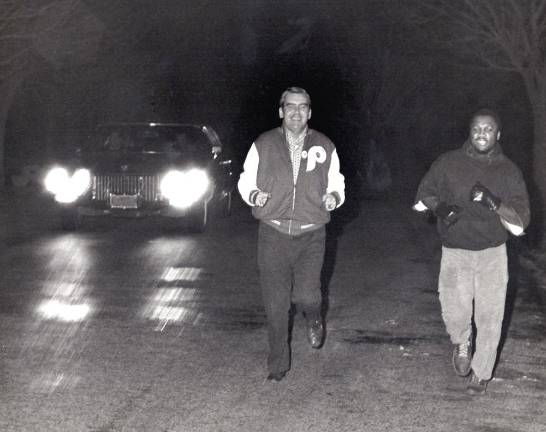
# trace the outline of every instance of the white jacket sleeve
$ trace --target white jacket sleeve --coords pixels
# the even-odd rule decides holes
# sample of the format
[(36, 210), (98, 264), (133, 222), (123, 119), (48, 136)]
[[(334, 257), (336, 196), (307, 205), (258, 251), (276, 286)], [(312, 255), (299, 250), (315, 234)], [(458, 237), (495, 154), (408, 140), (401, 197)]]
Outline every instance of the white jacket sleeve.
[(257, 180), (257, 174), (259, 162), (259, 155), (255, 144), (253, 143), (246, 157), (243, 167), (243, 171), (240, 176), (238, 183), (238, 190), (243, 200), (250, 206), (254, 206), (249, 200), (250, 193), (258, 188), (256, 184)]
[(344, 176), (340, 172), (340, 163), (338, 155), (336, 150), (332, 151), (330, 167), (328, 174), (328, 180), (327, 193), (337, 193), (339, 200), (337, 204), (336, 208), (340, 207), (345, 201), (345, 187)]

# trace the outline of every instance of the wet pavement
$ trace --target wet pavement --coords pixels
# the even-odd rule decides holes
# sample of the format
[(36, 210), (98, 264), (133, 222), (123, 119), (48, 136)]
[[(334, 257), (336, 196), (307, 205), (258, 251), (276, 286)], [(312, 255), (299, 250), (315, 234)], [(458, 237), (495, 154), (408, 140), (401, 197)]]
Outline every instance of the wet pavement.
[(329, 228), (328, 254), (323, 278), (327, 288), (327, 340), (322, 350), (312, 350), (307, 343), (302, 316), (295, 315), (292, 339), (292, 368), (281, 383), (265, 382), (266, 333), (255, 265), (256, 224), (239, 201), (231, 218), (218, 220), (204, 235), (164, 230), (159, 221), (114, 221), (86, 224), (83, 230), (69, 234), (58, 230), (55, 211), (44, 198), (31, 191), (3, 193), (0, 207), (2, 252), (0, 258), (0, 430), (5, 431), (371, 431), (428, 431), (533, 432), (546, 430), (546, 315), (540, 295), (541, 275), (532, 269), (518, 242), (511, 243), (511, 277), (504, 334), (495, 377), (484, 396), (472, 397), (464, 392), (465, 380), (455, 376), (450, 363), (451, 347), (441, 319), (436, 286), (440, 248), (432, 225), (400, 201), (364, 201), (339, 212)]

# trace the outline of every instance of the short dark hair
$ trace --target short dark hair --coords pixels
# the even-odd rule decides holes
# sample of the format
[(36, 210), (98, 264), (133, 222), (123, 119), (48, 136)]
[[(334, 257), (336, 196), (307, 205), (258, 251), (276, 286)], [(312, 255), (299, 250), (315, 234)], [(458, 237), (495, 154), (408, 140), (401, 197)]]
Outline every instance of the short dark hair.
[(286, 96), (290, 93), (303, 94), (301, 95), (307, 96), (306, 97), (308, 101), (309, 107), (311, 107), (311, 99), (309, 93), (304, 89), (300, 87), (296, 87), (292, 86), (294, 87), (288, 87), (282, 94), (280, 98), (279, 105), (281, 107), (283, 107), (285, 102)]
[(500, 131), (502, 126), (500, 118), (496, 112), (491, 109), (487, 108), (481, 108), (473, 114), (470, 120), (470, 125), (471, 125), (475, 118), (480, 117), (487, 116), (493, 118), (496, 124), (499, 131)]

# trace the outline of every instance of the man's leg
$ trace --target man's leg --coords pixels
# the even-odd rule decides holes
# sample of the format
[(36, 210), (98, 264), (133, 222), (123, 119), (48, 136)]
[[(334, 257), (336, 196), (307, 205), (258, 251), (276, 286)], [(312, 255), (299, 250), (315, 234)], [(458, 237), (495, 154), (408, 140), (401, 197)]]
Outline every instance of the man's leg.
[(442, 310), (442, 315), (449, 335), (455, 345), (453, 350), (452, 361), (455, 373), (461, 377), (466, 376), (471, 372), (472, 348), (472, 339), (471, 325), (473, 305), (473, 284), (472, 251), (456, 249), (443, 248), (439, 283), (440, 299)]
[(288, 340), (289, 311), (291, 304), (291, 291), (292, 279), (289, 260), (289, 237), (260, 222), (258, 237), (258, 264), (262, 293), (268, 324), (268, 331), (269, 353), (267, 362), (269, 371), (272, 375), (286, 372), (290, 366), (290, 354)]
[(504, 315), (506, 294), (508, 279), (507, 254), (505, 244), (501, 246), (480, 251), (480, 258), (477, 266), (475, 296), (475, 307), (474, 318), (477, 330), (476, 347), (475, 353), (472, 363), (472, 370), (482, 381), (491, 379), (493, 370), (497, 356), (497, 350), (500, 339)]
[(459, 249), (454, 249), (442, 247), (442, 252), (441, 265), (439, 277), (439, 295), (442, 311), (442, 316), (448, 333), (453, 344), (461, 344), (467, 342), (471, 336), (472, 329), (471, 324), (473, 308), (474, 284), (473, 278), (472, 257), (473, 252)]
[(321, 228), (294, 238), (293, 242), (294, 246), (293, 250), (295, 254), (294, 267), (294, 277), (293, 300), (303, 312), (307, 320), (310, 343), (314, 348), (318, 348), (322, 345), (324, 333), (324, 326), (321, 314), (322, 297), (320, 276), (324, 259), (325, 247), (325, 227)]

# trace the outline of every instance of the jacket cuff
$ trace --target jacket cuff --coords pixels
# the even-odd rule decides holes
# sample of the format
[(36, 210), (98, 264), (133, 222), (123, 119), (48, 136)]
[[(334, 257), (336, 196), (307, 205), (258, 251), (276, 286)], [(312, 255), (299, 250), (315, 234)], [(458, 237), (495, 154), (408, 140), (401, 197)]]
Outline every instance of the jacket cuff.
[(256, 200), (257, 196), (260, 191), (257, 189), (255, 189), (251, 191), (249, 195), (249, 202), (253, 205), (255, 205)]

